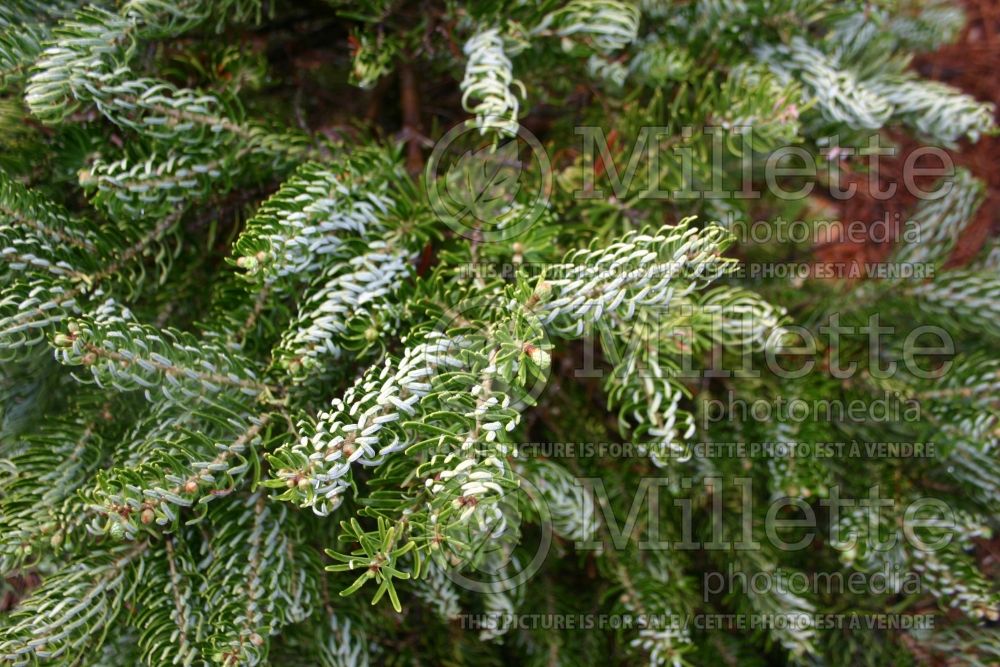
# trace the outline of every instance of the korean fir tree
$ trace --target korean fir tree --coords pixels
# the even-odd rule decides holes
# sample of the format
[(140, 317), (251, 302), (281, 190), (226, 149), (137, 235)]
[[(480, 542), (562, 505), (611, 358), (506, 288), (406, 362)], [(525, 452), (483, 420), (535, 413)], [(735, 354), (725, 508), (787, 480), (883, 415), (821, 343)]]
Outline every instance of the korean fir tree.
[[(982, 557), (999, 510), (1000, 254), (989, 244), (972, 264), (950, 269), (949, 255), (981, 205), (985, 185), (967, 170), (952, 169), (912, 208), (878, 276), (771, 271), (783, 263), (811, 265), (812, 243), (781, 238), (781, 220), (798, 219), (811, 231), (826, 213), (821, 195), (845, 182), (844, 157), (906, 134), (946, 152), (995, 132), (993, 107), (909, 69), (910, 58), (956, 38), (963, 12), (936, 0), (831, 3), (813, 0), (445, 2), (202, 0), (11, 0), (0, 6), (0, 507), (0, 663), (96, 665), (640, 664), (907, 664), (960, 655), (971, 664), (993, 664), (998, 657), (996, 566)], [(854, 574), (891, 580), (877, 591), (808, 585)], [(919, 617), (923, 626), (851, 627), (851, 619)], [(866, 498), (873, 487), (882, 503), (831, 508), (836, 497)], [(805, 170), (778, 169), (791, 147)], [(892, 443), (921, 444), (918, 457)]]

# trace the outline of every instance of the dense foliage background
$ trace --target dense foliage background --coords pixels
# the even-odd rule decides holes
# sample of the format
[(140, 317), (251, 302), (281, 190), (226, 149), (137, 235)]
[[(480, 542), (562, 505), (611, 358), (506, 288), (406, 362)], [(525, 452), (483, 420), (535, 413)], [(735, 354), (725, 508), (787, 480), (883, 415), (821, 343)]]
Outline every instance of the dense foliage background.
[[(1000, 657), (997, 597), (1000, 405), (1000, 252), (997, 248), (996, 83), (1000, 10), (992, 3), (791, 0), (437, 2), (208, 0), (97, 2), (10, 0), (0, 7), (0, 661), (14, 665), (713, 664), (996, 664)], [(877, 502), (830, 509), (837, 498)]]

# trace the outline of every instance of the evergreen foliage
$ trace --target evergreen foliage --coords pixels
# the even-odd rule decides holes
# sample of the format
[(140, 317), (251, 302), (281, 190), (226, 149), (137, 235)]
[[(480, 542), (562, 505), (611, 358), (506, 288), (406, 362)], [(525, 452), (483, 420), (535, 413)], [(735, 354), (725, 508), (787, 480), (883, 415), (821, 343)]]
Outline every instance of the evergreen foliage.
[[(929, 275), (862, 280), (754, 276), (748, 267), (809, 260), (803, 243), (742, 239), (739, 224), (761, 216), (817, 219), (808, 202), (764, 187), (769, 156), (791, 144), (815, 155), (897, 129), (952, 148), (995, 132), (995, 108), (907, 69), (913, 54), (953, 40), (964, 18), (950, 3), (793, 0), (452, 2), (195, 0), (13, 0), (0, 7), (0, 570), (12, 607), (0, 614), (0, 664), (91, 665), (633, 664), (909, 664), (926, 655), (962, 656), (970, 664), (993, 664), (999, 655), (997, 583), (976, 553), (996, 529), (1000, 500), (1000, 281), (996, 250), (959, 269), (946, 262), (982, 203), (983, 184), (962, 168), (945, 180), (950, 189), (907, 212), (917, 238), (900, 237), (886, 264), (929, 267)], [(780, 500), (817, 510), (817, 538), (803, 550), (732, 546)], [(458, 150), (458, 178), (421, 169), (422, 152), (456, 123), (471, 131), (482, 154), (511, 158), (483, 178)], [(920, 590), (798, 592), (780, 584), (824, 574), (914, 572)], [(322, 104), (283, 94), (291, 70), (344, 100), (320, 132), (305, 119)], [(934, 620), (933, 627), (850, 631), (824, 618), (919, 611)], [(939, 551), (914, 548), (902, 503), (931, 498), (952, 508), (951, 516), (915, 529), (923, 541), (950, 539)], [(820, 444), (934, 443), (933, 457), (821, 455)], [(561, 630), (509, 622), (514, 615), (648, 619), (637, 623)], [(823, 512), (831, 493), (863, 499), (873, 486), (898, 504), (874, 514)], [(416, 75), (441, 93), (424, 141), (406, 82)], [(831, 326), (868, 327), (873, 315), (893, 328), (873, 356), (859, 337), (822, 338)], [(771, 577), (771, 589), (704, 594), (704, 581), (733, 573)], [(816, 414), (823, 401), (890, 403), (891, 419)], [(811, 444), (811, 455), (708, 453), (697, 445)], [(926, 347), (914, 357), (909, 333), (928, 323), (945, 328), (954, 344), (943, 358)], [(552, 162), (536, 169), (504, 143), (530, 125)], [(458, 222), (440, 214), (431, 192), (478, 188)], [(666, 622), (714, 615), (782, 619), (760, 626), (715, 628)], [(329, 54), (313, 71), (279, 54), (301, 38)], [(541, 210), (503, 172), (513, 164), (546, 184)], [(740, 402), (809, 402), (809, 414), (740, 412)], [(818, 160), (809, 185), (839, 183), (839, 160)], [(636, 447), (581, 455), (546, 446), (635, 443)], [(596, 156), (580, 150), (580, 127), (599, 127)], [(813, 362), (809, 374), (773, 372), (795, 358)], [(358, 91), (392, 108), (364, 116)], [(817, 349), (795, 351), (804, 330), (824, 340)], [(495, 228), (467, 213), (488, 203)], [(659, 539), (700, 548), (643, 548)], [(831, 371), (837, 361), (857, 368), (848, 378)], [(888, 534), (899, 536), (892, 550), (872, 546)], [(748, 177), (761, 196), (740, 192)], [(39, 580), (15, 594), (14, 581)]]

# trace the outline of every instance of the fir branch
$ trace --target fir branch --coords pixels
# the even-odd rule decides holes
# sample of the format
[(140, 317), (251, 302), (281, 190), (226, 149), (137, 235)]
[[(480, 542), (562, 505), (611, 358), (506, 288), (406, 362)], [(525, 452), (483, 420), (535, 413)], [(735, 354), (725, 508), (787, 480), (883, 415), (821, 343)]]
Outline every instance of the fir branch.
[(901, 244), (890, 259), (896, 263), (909, 265), (928, 264), (939, 267), (947, 260), (958, 239), (959, 234), (972, 220), (983, 198), (983, 185), (976, 179), (966, 169), (957, 169), (953, 178), (938, 184), (940, 195), (920, 202), (914, 211), (909, 224), (916, 229), (917, 239)]
[(142, 577), (145, 555), (149, 547), (149, 542), (139, 542), (127, 545), (98, 547), (85, 557), (50, 577), (20, 605), (0, 644), (0, 656), (14, 665), (27, 665), (36, 657), (47, 659), (79, 660), (95, 647), (99, 647), (111, 629), (131, 591)]
[[(321, 269), (337, 258), (348, 238), (365, 238), (384, 230), (385, 218), (392, 205), (392, 200), (384, 193), (385, 183), (400, 168), (394, 158), (373, 153), (369, 156), (359, 157), (339, 172), (313, 164), (306, 164), (271, 197), (248, 223), (234, 247), (236, 265), (244, 270), (257, 284), (296, 279), (300, 280)], [(368, 169), (367, 175), (362, 175), (360, 169), (364, 164)]]
[(295, 545), (295, 530), (285, 508), (266, 502), (266, 496), (256, 493), (230, 507), (219, 507), (215, 512), (216, 517), (227, 516), (227, 521), (215, 523), (220, 528), (212, 540), (211, 561), (208, 565), (204, 591), (212, 606), (208, 644), (213, 647), (213, 660), (223, 665), (255, 665), (266, 659), (270, 636), (286, 624), (300, 621), (307, 616), (316, 593), (313, 589), (314, 574), (310, 570), (312, 560), (304, 546)]
[(99, 386), (111, 385), (122, 391), (159, 388), (169, 400), (186, 400), (197, 397), (203, 393), (214, 394), (229, 388), (251, 396), (256, 396), (274, 389), (257, 380), (249, 362), (232, 356), (213, 343), (200, 343), (190, 334), (169, 329), (159, 330), (147, 326), (126, 323), (105, 325), (84, 320), (72, 320), (67, 327), (68, 334), (57, 336), (55, 342), (60, 360), (65, 364), (88, 366)]
[(343, 265), (334, 265), (317, 282), (319, 287), (303, 300), (296, 317), (292, 321), (274, 352), (276, 363), (287, 370), (292, 378), (300, 381), (308, 378), (316, 371), (341, 358), (345, 348), (363, 348), (393, 333), (392, 318), (386, 313), (396, 292), (413, 273), (411, 253), (401, 252), (382, 242), (373, 242), (368, 245), (369, 250), (350, 259)]
[(871, 83), (872, 89), (894, 106), (893, 118), (914, 127), (921, 137), (953, 147), (963, 137), (975, 142), (981, 137), (996, 132), (995, 108), (992, 104), (980, 102), (948, 85), (906, 77), (878, 79)]
[(817, 107), (827, 120), (856, 129), (878, 129), (884, 126), (893, 112), (892, 103), (880, 94), (869, 84), (859, 79), (856, 73), (842, 67), (819, 50), (811, 46), (802, 37), (794, 37), (788, 45), (765, 45), (760, 47), (757, 52), (759, 58), (768, 65), (775, 74), (786, 80), (797, 78), (815, 98)]
[[(476, 114), (476, 124), (484, 134), (488, 129), (497, 129), (512, 135), (516, 133), (516, 123), (520, 104), (516, 92), (520, 92), (522, 98), (526, 96), (523, 84), (513, 77), (513, 66), (505, 51), (505, 43), (498, 29), (492, 28), (480, 31), (468, 40), (463, 49), (468, 59), (463, 80), (459, 85), (463, 93), (462, 104), (467, 111)], [(470, 100), (476, 100), (475, 105)]]
[(168, 535), (157, 549), (156, 558), (150, 558), (136, 597), (136, 611), (128, 621), (139, 631), (138, 643), (141, 647), (143, 660), (150, 664), (175, 665), (193, 665), (204, 659), (201, 650), (204, 613), (197, 593), (202, 579), (193, 567), (196, 562), (183, 543)]
[(169, 527), (176, 526), (185, 509), (192, 509), (203, 517), (209, 503), (228, 496), (240, 488), (247, 473), (256, 468), (258, 453), (265, 439), (265, 430), (274, 418), (270, 412), (251, 417), (244, 406), (216, 399), (204, 402), (189, 423), (170, 422), (172, 432), (166, 437), (155, 433), (138, 447), (148, 452), (146, 456), (136, 459), (126, 466), (116, 467), (98, 474), (94, 487), (87, 495), (92, 510), (98, 514), (90, 524), (94, 533), (109, 532), (128, 539), (135, 539), (140, 533), (155, 528), (154, 524)]

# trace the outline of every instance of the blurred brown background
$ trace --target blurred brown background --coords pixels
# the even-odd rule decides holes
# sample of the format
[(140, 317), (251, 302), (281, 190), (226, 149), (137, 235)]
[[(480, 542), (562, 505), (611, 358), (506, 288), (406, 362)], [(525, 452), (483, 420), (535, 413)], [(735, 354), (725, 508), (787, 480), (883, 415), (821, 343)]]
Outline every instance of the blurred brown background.
[[(967, 22), (958, 41), (914, 60), (912, 67), (922, 75), (957, 87), (980, 100), (993, 102), (1000, 110), (1000, 0), (965, 0)], [(956, 165), (965, 166), (987, 184), (987, 196), (976, 217), (960, 238), (948, 266), (959, 266), (968, 262), (977, 254), (989, 237), (1000, 232), (1000, 165), (996, 162), (1000, 151), (1000, 136), (984, 137), (974, 144), (965, 141), (954, 151), (950, 151)], [(887, 213), (891, 221), (898, 212), (904, 221), (917, 200), (900, 186), (891, 200), (879, 201), (868, 194), (868, 174), (850, 172), (850, 165), (843, 165), (844, 170), (858, 187), (858, 195), (846, 201), (833, 201), (841, 220), (870, 222), (883, 219)], [(892, 243), (852, 243), (848, 241), (833, 240), (817, 248), (817, 260), (826, 263), (878, 262), (885, 259), (892, 247)], [(879, 178), (883, 182), (900, 182), (901, 167), (907, 155), (922, 144), (902, 135), (893, 135), (901, 150), (895, 158), (883, 158)]]

